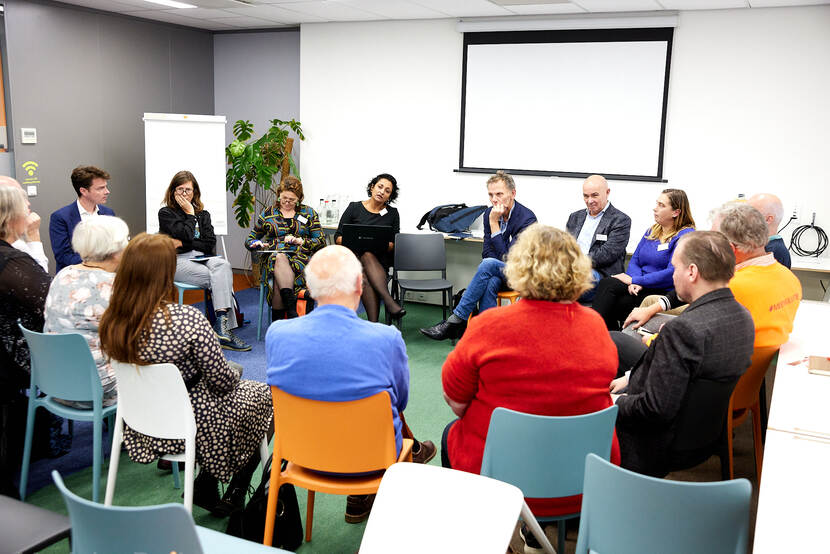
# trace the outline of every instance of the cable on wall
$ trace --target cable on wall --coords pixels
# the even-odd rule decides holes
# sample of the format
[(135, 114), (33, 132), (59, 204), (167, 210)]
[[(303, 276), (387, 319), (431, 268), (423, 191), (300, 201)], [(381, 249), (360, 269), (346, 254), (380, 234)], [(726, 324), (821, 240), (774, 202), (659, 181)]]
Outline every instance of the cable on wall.
[[(815, 213), (813, 213), (812, 221), (810, 225), (803, 225), (795, 228), (792, 233), (789, 249), (797, 255), (805, 257), (818, 257), (825, 251), (828, 245), (828, 237), (825, 231), (821, 228), (815, 225)], [(816, 248), (811, 250), (807, 249), (802, 246), (802, 241), (806, 232), (811, 230), (815, 231), (817, 238), (817, 244)]]

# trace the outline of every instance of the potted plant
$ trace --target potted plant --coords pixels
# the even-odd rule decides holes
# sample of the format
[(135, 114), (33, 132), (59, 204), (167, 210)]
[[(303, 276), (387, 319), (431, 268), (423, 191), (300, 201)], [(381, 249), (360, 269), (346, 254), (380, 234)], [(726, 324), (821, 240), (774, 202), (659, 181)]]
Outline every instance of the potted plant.
[(233, 127), (234, 140), (226, 147), (226, 158), (229, 166), (226, 175), (226, 189), (235, 195), (233, 203), (235, 219), (242, 229), (250, 225), (251, 215), (273, 202), (273, 188), (290, 172), (299, 175), (291, 154), (294, 139), (289, 136), (292, 131), (298, 136), (300, 140), (304, 140), (301, 124), (294, 119), (287, 121), (272, 119), (270, 128), (260, 137), (252, 141), (254, 125), (249, 120), (238, 120)]

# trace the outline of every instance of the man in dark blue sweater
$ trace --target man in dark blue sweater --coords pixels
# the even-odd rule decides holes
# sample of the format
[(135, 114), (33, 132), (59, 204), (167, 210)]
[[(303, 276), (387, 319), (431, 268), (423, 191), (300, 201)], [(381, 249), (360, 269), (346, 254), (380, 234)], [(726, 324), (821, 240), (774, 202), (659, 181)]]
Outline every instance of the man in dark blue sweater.
[(791, 258), (787, 247), (782, 238), (778, 233), (778, 228), (782, 221), (784, 213), (782, 202), (777, 196), (767, 193), (760, 193), (754, 195), (748, 199), (748, 203), (762, 214), (767, 225), (769, 236), (765, 251), (773, 253), (774, 258), (781, 264), (788, 268), (791, 268)]
[(428, 328), (419, 329), (424, 335), (435, 340), (460, 337), (465, 328), (467, 320), (477, 304), (480, 312), (496, 306), (498, 292), (504, 288), (506, 282), (502, 272), (508, 251), (520, 233), (527, 227), (537, 221), (535, 214), (528, 208), (515, 201), (516, 191), (513, 177), (499, 170), (496, 175), (489, 178), (487, 182), (488, 195), (492, 206), (483, 214), (484, 240), (482, 255), (483, 259), (469, 285), (462, 296), (461, 300), (448, 319)]

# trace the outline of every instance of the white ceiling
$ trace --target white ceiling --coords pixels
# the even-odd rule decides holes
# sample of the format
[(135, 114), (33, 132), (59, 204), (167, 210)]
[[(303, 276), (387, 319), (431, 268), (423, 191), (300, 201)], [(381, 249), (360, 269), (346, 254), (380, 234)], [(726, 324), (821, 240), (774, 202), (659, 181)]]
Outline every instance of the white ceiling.
[(174, 9), (140, 0), (60, 0), (65, 3), (208, 30), (231, 30), (294, 27), (302, 23), (348, 21), (427, 19), (458, 17), (575, 14), (610, 12), (750, 8), (830, 4), (830, 0), (179, 0), (199, 7), (190, 9)]

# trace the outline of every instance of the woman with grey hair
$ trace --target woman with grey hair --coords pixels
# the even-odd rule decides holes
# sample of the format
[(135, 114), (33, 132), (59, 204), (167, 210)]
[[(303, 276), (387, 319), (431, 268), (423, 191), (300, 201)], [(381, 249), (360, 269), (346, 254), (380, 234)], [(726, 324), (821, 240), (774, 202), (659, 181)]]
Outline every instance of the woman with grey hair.
[[(123, 251), (129, 240), (129, 229), (122, 219), (112, 216), (93, 216), (77, 224), (72, 237), (72, 246), (82, 259), (81, 263), (63, 268), (54, 278), (45, 301), (45, 318), (44, 333), (79, 333), (87, 340), (104, 390), (103, 405), (108, 406), (115, 404), (117, 400), (116, 380), (112, 368), (101, 352), (98, 331), (101, 316), (108, 307), (116, 271)], [(82, 409), (90, 407), (91, 403), (55, 399), (66, 405)]]

